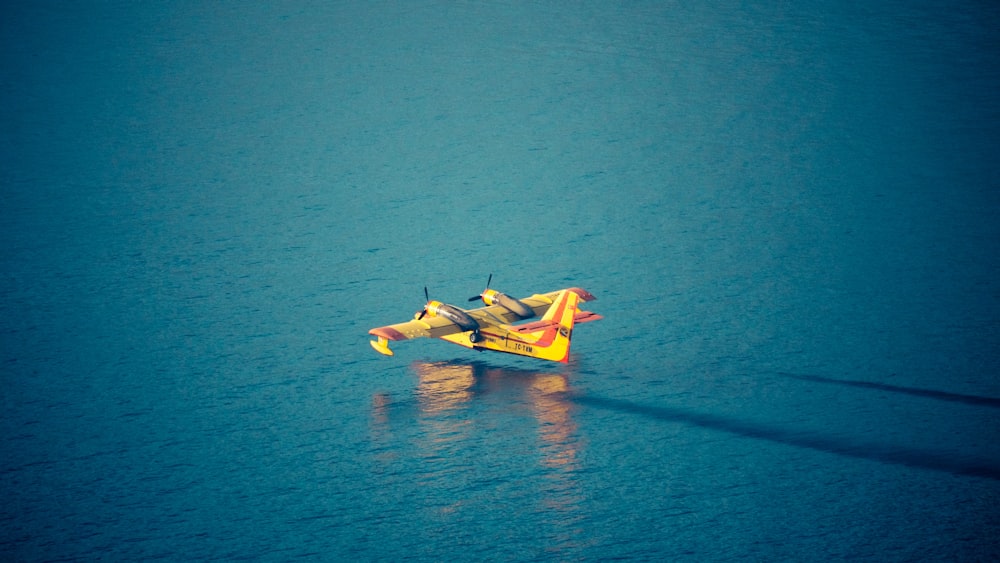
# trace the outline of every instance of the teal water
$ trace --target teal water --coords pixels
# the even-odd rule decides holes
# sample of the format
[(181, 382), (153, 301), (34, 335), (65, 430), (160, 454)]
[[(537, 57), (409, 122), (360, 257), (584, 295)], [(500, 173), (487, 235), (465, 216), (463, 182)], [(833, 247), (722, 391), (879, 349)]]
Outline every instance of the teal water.
[[(988, 560), (1000, 552), (1000, 335), (999, 10), (986, 4), (885, 3), (879, 6), (642, 3), (573, 5), (416, 3), (120, 4), (6, 6), (0, 19), (0, 209), (0, 359), (2, 366), (0, 556), (12, 560), (147, 559), (690, 560)], [(424, 285), (433, 298), (463, 306), (493, 272), (493, 287), (516, 296), (580, 285), (599, 297), (588, 308), (606, 317), (576, 329), (567, 366), (464, 350), (435, 340), (398, 343), (390, 360), (369, 349), (367, 329), (407, 319), (422, 306)]]

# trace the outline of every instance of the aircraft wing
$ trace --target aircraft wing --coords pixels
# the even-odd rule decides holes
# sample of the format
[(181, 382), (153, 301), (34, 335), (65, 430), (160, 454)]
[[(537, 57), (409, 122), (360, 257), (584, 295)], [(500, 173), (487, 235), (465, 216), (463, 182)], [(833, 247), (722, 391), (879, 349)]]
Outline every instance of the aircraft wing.
[[(580, 301), (591, 301), (597, 299), (592, 294), (583, 289), (574, 287), (563, 290), (559, 290), (543, 294), (537, 294), (519, 300), (534, 311), (535, 317), (542, 317), (562, 291), (572, 291), (580, 297)], [(465, 311), (484, 326), (502, 324), (512, 324), (522, 319), (508, 309), (499, 304)], [(575, 320), (578, 323), (598, 320), (604, 317), (587, 311), (579, 311)]]
[(485, 327), (513, 323), (520, 319), (517, 315), (505, 307), (498, 305), (489, 306), (464, 311), (479, 323), (481, 327)]
[(369, 334), (395, 341), (425, 337), (436, 338), (465, 331), (457, 324), (446, 318), (439, 316), (427, 316), (419, 320), (415, 319), (410, 321), (371, 329)]

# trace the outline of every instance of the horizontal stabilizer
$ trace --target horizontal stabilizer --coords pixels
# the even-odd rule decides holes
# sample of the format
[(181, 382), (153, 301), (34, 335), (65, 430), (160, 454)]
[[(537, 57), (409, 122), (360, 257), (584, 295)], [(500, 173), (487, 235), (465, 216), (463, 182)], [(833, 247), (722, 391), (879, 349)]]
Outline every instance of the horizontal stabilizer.
[[(557, 326), (559, 323), (552, 320), (542, 320), (511, 327), (511, 330), (522, 334), (540, 331)], [(574, 316), (574, 323), (582, 323), (596, 321), (604, 318), (600, 315), (587, 311), (577, 311)]]
[(576, 324), (583, 323), (595, 321), (603, 319), (603, 316), (592, 312), (586, 311), (578, 311), (574, 318)]

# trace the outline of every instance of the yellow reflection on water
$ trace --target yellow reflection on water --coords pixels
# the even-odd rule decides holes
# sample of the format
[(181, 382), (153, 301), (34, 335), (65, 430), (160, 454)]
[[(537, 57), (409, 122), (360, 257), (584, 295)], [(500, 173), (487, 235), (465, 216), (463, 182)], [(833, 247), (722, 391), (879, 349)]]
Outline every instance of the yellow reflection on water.
[(433, 414), (458, 408), (472, 398), (472, 389), (475, 383), (475, 370), (473, 365), (444, 362), (427, 363), (415, 362), (412, 366), (419, 378), (418, 382), (417, 397), (420, 403), (422, 411), (426, 414)]
[[(416, 446), (415, 459), (421, 469), (411, 477), (419, 484), (412, 499), (415, 504), (433, 507), (435, 517), (448, 522), (459, 521), (472, 510), (481, 510), (484, 504), (495, 503), (498, 495), (512, 494), (515, 499), (526, 493), (545, 517), (539, 522), (550, 542), (547, 551), (554, 555), (579, 548), (581, 507), (586, 497), (580, 490), (580, 453), (583, 442), (573, 417), (575, 405), (566, 399), (572, 388), (567, 373), (490, 366), (480, 362), (415, 362), (410, 366), (417, 379), (412, 401), (398, 401), (395, 405), (389, 396), (376, 395), (372, 400), (374, 437), (391, 440), (395, 445), (384, 444), (389, 451)], [(411, 439), (402, 444), (389, 437), (388, 428), (395, 426), (393, 412), (403, 414), (409, 429), (420, 428), (418, 433), (407, 432)], [(475, 487), (464, 492), (460, 484), (488, 480), (495, 471), (498, 489)], [(518, 421), (518, 413), (525, 413), (537, 428), (534, 435)], [(470, 452), (492, 458), (488, 462), (470, 460)], [(496, 441), (489, 436), (493, 428), (506, 433)], [(414, 405), (417, 411), (406, 415), (406, 404)]]
[(569, 388), (567, 378), (560, 374), (539, 374), (533, 381), (531, 387), (531, 395), (534, 414), (539, 422), (539, 434), (543, 442), (544, 464), (550, 467), (563, 467), (567, 469), (576, 469), (577, 463), (576, 441), (577, 427), (571, 417), (571, 405), (564, 397)]
[[(416, 395), (424, 418), (434, 420), (436, 415), (463, 408), (479, 395), (502, 393), (510, 397), (512, 403), (519, 403), (526, 398), (537, 421), (544, 466), (575, 469), (577, 462), (577, 427), (572, 418), (573, 405), (564, 398), (571, 388), (566, 374), (509, 368), (493, 367), (480, 363), (432, 362), (415, 362), (412, 367), (418, 378)], [(440, 421), (453, 426), (447, 434), (454, 435), (469, 421), (459, 417), (445, 417)], [(510, 394), (512, 390), (521, 393)]]

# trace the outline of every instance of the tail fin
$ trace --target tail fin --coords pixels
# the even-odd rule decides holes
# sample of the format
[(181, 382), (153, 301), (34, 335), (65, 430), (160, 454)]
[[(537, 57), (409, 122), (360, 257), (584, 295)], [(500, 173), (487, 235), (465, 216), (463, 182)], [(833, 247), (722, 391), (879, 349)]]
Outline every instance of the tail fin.
[(535, 347), (535, 352), (539, 358), (566, 363), (568, 362), (572, 333), (578, 308), (579, 296), (573, 291), (563, 291), (550, 306), (539, 324), (545, 323), (545, 328), (530, 334), (538, 336), (538, 343)]

